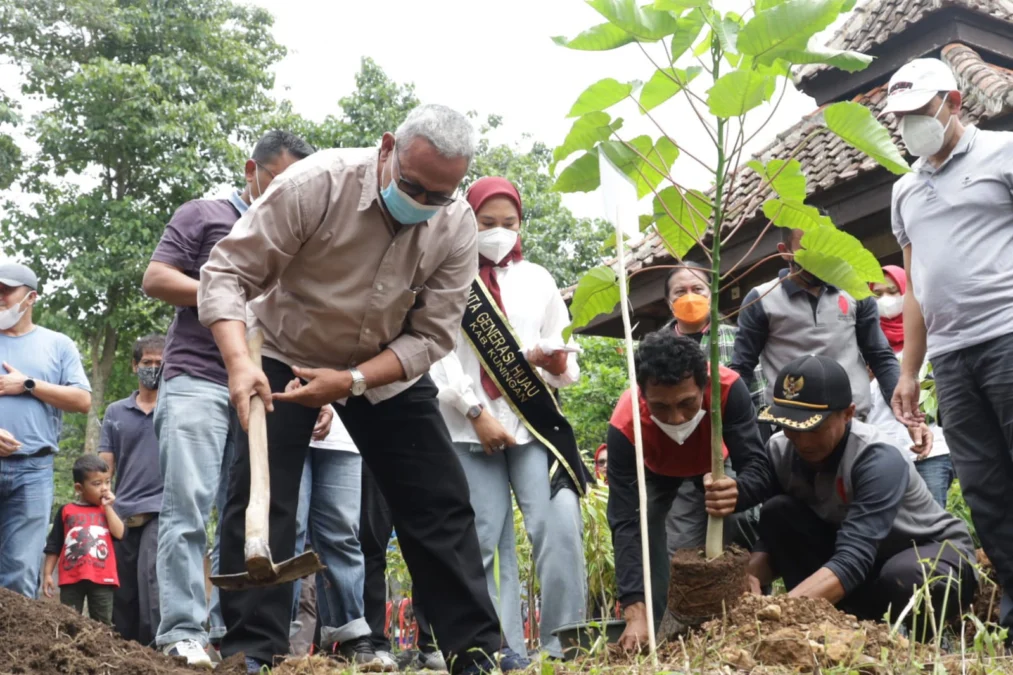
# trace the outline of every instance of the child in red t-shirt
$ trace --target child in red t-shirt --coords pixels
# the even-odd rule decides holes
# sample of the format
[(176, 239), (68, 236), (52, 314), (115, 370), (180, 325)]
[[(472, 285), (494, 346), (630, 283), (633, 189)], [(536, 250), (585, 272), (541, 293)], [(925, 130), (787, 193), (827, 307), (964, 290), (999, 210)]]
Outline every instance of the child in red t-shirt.
[(111, 481), (110, 470), (106, 462), (96, 455), (90, 454), (77, 459), (73, 468), (76, 498), (74, 502), (62, 506), (57, 513), (45, 549), (44, 592), (47, 597), (54, 597), (53, 571), (59, 561), (60, 602), (82, 612), (86, 598), (91, 618), (111, 625), (114, 590), (119, 584), (112, 538), (121, 539), (126, 528), (112, 506), (116, 498), (110, 490)]

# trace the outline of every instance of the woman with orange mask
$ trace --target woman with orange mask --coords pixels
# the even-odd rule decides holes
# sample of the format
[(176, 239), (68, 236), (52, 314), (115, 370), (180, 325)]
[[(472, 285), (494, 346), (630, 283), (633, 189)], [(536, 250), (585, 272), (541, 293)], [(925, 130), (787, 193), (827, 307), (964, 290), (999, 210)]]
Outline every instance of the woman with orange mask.
[[(672, 269), (666, 280), (665, 295), (674, 317), (668, 325), (676, 334), (695, 339), (707, 354), (710, 343), (711, 291), (709, 281), (710, 269), (698, 263), (685, 260), (680, 266)], [(705, 540), (707, 517), (703, 508), (704, 490), (690, 481), (685, 481), (680, 488), (666, 522), (669, 554), (673, 554), (677, 549), (701, 547)], [(751, 511), (732, 516), (728, 519), (731, 525), (725, 528), (726, 540), (745, 545), (752, 544), (756, 514)], [(718, 342), (721, 365), (728, 367), (732, 357), (737, 329), (731, 325), (721, 323), (718, 327)], [(751, 393), (756, 406), (760, 406), (766, 383), (758, 366)]]

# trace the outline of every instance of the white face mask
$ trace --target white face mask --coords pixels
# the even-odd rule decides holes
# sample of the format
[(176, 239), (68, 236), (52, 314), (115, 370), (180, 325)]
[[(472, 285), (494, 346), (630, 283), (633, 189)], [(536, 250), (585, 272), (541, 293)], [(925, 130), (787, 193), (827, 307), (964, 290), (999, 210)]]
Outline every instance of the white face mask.
[(953, 119), (952, 114), (945, 126), (938, 120), (938, 116), (945, 106), (945, 100), (934, 116), (907, 114), (900, 121), (900, 132), (907, 149), (916, 157), (932, 156), (937, 153), (943, 146), (946, 131)]
[(884, 295), (877, 299), (877, 303), (880, 316), (885, 318), (892, 319), (902, 314), (904, 301), (903, 296), (899, 295)]
[(26, 306), (22, 309), (20, 307), (24, 300), (27, 300), (27, 296), (22, 302), (17, 303), (3, 310), (0, 310), (0, 330), (8, 330), (15, 326), (26, 312), (30, 305)]
[(652, 421), (668, 436), (678, 444), (682, 445), (697, 428), (706, 413), (705, 409), (701, 407), (697, 414), (690, 420), (682, 424), (674, 425), (661, 422), (653, 415), (651, 416)]
[(479, 254), (489, 260), (498, 263), (515, 247), (519, 232), (502, 227), (496, 227), (491, 229), (477, 232)]

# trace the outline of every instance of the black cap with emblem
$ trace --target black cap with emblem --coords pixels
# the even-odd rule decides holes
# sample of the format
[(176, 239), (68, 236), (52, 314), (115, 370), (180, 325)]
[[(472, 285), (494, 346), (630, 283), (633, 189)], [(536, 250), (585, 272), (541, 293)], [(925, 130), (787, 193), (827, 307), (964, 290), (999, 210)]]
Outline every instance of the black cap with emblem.
[(775, 382), (773, 404), (761, 411), (758, 417), (759, 421), (773, 424), (788, 429), (800, 431), (812, 431), (818, 428), (829, 414), (848, 408), (853, 402), (850, 379), (842, 366), (832, 359), (823, 356), (807, 355), (791, 362), (781, 370)]

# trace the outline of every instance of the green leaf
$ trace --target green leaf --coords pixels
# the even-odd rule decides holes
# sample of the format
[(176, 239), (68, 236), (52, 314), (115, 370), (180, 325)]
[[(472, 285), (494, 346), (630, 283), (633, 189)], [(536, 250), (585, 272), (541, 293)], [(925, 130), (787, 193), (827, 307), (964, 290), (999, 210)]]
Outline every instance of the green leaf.
[(654, 7), (657, 10), (677, 12), (681, 12), (687, 9), (704, 7), (708, 5), (711, 0), (655, 0)]
[(679, 59), (686, 51), (690, 49), (700, 33), (705, 23), (705, 16), (702, 10), (694, 10), (678, 20), (678, 26), (676, 32), (672, 35), (670, 48), (671, 58), (673, 63)]
[(716, 116), (726, 118), (739, 116), (770, 99), (776, 86), (776, 77), (746, 70), (737, 70), (720, 77), (709, 91), (707, 101), (711, 113)]
[(790, 229), (797, 229), (806, 232), (822, 227), (833, 226), (832, 221), (827, 217), (822, 215), (816, 207), (806, 205), (798, 201), (791, 201), (780, 199), (770, 199), (765, 201), (762, 208), (765, 216), (777, 226)]
[(826, 64), (848, 72), (855, 72), (863, 70), (873, 61), (873, 57), (859, 52), (829, 49), (815, 46), (811, 46), (803, 50), (785, 50), (777, 52), (779, 58), (794, 64)]
[[(609, 254), (616, 248), (616, 232), (613, 230), (603, 243), (601, 249), (603, 253)], [(631, 236), (624, 234), (623, 237), (624, 242), (628, 241)], [(617, 251), (615, 255), (619, 255)]]
[(788, 1), (757, 13), (743, 28), (738, 37), (738, 48), (741, 53), (756, 56), (759, 63), (768, 63), (779, 56), (780, 51), (804, 51), (813, 36), (827, 27), (839, 16), (844, 0), (788, 0)]
[(563, 36), (558, 36), (551, 38), (556, 44), (573, 50), (592, 51), (606, 51), (618, 48), (636, 41), (635, 37), (621, 28), (610, 23), (604, 23), (592, 27), (582, 32), (570, 40)]
[(568, 117), (578, 117), (591, 112), (602, 111), (621, 101), (633, 91), (633, 83), (621, 83), (612, 78), (605, 78), (593, 84), (582, 93), (569, 112)]
[(640, 41), (655, 41), (672, 34), (677, 30), (677, 18), (667, 11), (660, 11), (650, 6), (639, 7), (636, 0), (588, 0), (588, 4), (600, 13), (612, 24), (632, 35)]
[(550, 166), (550, 172), (554, 172), (556, 164), (575, 152), (592, 149), (599, 142), (607, 139), (622, 126), (622, 119), (618, 118), (613, 121), (608, 113), (598, 111), (589, 113), (577, 119), (561, 145), (553, 151), (553, 160)]
[(838, 229), (831, 225), (813, 229), (804, 235), (801, 244), (804, 249), (815, 251), (841, 258), (854, 268), (856, 274), (866, 283), (881, 283), (885, 280), (881, 263), (877, 260), (873, 253), (864, 248), (860, 240), (848, 233)]
[[(666, 177), (671, 175), (671, 169), (679, 154), (679, 148), (667, 137), (661, 137), (647, 155), (647, 161), (641, 163), (640, 170), (636, 178), (636, 183), (638, 198), (642, 198), (656, 189)], [(664, 171), (664, 174), (656, 170), (651, 165)]]
[(858, 300), (871, 296), (869, 282), (882, 282), (883, 276), (881, 265), (872, 253), (863, 247), (858, 239), (832, 226), (823, 226), (807, 232), (803, 237), (801, 243), (802, 248), (795, 255), (795, 260), (804, 269), (828, 283), (846, 291)]
[[(699, 57), (709, 51), (712, 43), (713, 35), (713, 30), (709, 30), (705, 35), (704, 39), (701, 40), (693, 50), (693, 56)], [(674, 56), (675, 52), (673, 47), (673, 62), (676, 57)]]
[(571, 322), (563, 331), (563, 341), (569, 340), (573, 331), (586, 325), (599, 315), (611, 313), (620, 301), (619, 279), (615, 272), (608, 266), (602, 266), (591, 269), (581, 278), (574, 292), (570, 306)]
[(690, 191), (684, 194), (679, 188), (673, 186), (663, 189), (654, 200), (654, 214), (656, 231), (670, 254), (677, 259), (683, 258), (687, 252), (700, 242), (708, 230), (713, 210), (710, 200), (700, 192)]
[(554, 191), (566, 193), (579, 192), (590, 192), (596, 190), (600, 184), (598, 149), (594, 149), (587, 152), (565, 168), (558, 178), (553, 186)]
[(671, 68), (659, 69), (644, 86), (640, 93), (640, 102), (646, 112), (666, 101), (679, 92), (703, 70), (698, 66), (694, 66), (684, 70)]
[(736, 20), (731, 14), (724, 18), (714, 26), (714, 30), (724, 51), (728, 52), (736, 52), (738, 35), (742, 27), (741, 20)]
[(639, 216), (639, 231), (643, 232), (647, 229), (654, 224), (655, 219), (654, 215), (644, 214)]
[(848, 144), (869, 156), (892, 173), (900, 175), (909, 172), (910, 168), (892, 139), (889, 132), (874, 116), (871, 110), (856, 102), (847, 101), (832, 104), (823, 110), (823, 119), (827, 127)]
[(641, 135), (625, 143), (621, 141), (605, 141), (600, 144), (600, 149), (617, 169), (637, 184), (638, 197), (644, 196), (648, 191), (641, 193), (642, 173), (647, 174), (646, 169), (650, 171), (645, 165), (643, 157), (647, 157), (652, 151), (653, 143), (649, 136)]
[(806, 179), (802, 172), (800, 162), (793, 159), (787, 162), (784, 160), (776, 159), (771, 161), (765, 166), (753, 159), (746, 164), (755, 171), (765, 181), (770, 182), (773, 189), (782, 200), (802, 202), (806, 199)]

